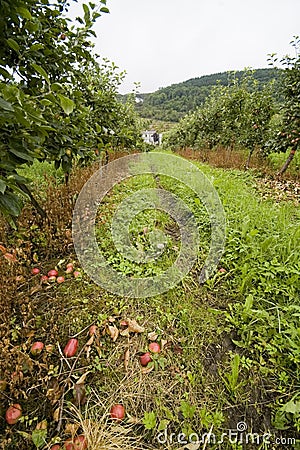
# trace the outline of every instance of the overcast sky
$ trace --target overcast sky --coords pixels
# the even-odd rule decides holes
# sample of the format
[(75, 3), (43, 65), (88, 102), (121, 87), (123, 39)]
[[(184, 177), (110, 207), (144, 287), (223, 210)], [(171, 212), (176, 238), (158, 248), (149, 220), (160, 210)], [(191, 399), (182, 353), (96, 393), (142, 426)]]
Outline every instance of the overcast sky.
[[(134, 81), (141, 83), (140, 92), (151, 92), (168, 85), (203, 75), (231, 70), (239, 70), (246, 67), (259, 68), (268, 67), (268, 53), (277, 53), (280, 57), (288, 54), (293, 54), (293, 50), (289, 43), (294, 35), (300, 35), (300, 0), (150, 0), (106, 0), (111, 14), (104, 14), (97, 22), (94, 28), (97, 34), (96, 52), (114, 62), (121, 68), (127, 70), (127, 76), (121, 89), (122, 93), (132, 91)], [(76, 5), (76, 12), (81, 10), (82, 6)], [(76, 13), (72, 7), (72, 14)]]

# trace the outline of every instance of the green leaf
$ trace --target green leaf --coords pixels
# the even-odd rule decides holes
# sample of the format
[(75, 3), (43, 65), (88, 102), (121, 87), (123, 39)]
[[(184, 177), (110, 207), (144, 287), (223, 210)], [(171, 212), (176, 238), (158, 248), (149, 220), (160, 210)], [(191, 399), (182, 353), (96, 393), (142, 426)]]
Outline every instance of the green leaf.
[(20, 214), (22, 207), (22, 203), (18, 196), (10, 192), (5, 191), (5, 194), (0, 194), (0, 209), (4, 212), (6, 216), (9, 215), (16, 217)]
[(2, 67), (0, 67), (0, 73), (3, 77), (8, 78), (12, 80), (13, 80), (13, 77), (12, 76), (7, 70)]
[(184, 418), (189, 419), (189, 418), (192, 419), (195, 413), (196, 409), (196, 407), (187, 402), (183, 400), (182, 399), (180, 408), (182, 413), (184, 417)]
[(162, 431), (165, 430), (170, 422), (170, 421), (166, 419), (162, 419), (159, 424), (158, 431)]
[(40, 66), (34, 63), (32, 63), (32, 66), (35, 70), (37, 72), (46, 80), (49, 85), (50, 83), (50, 81), (48, 75), (44, 69)]
[(45, 429), (36, 429), (38, 430), (33, 430), (32, 435), (32, 440), (34, 444), (37, 448), (43, 447), (46, 443), (47, 430)]
[(75, 104), (72, 100), (65, 96), (61, 94), (57, 94), (60, 100), (60, 104), (65, 113), (66, 114), (68, 115), (73, 112), (75, 105)]
[(13, 112), (14, 110), (13, 106), (8, 102), (4, 100), (4, 99), (0, 97), (0, 108), (4, 109), (4, 110)]
[(9, 150), (9, 152), (13, 153), (16, 156), (21, 159), (28, 161), (33, 161), (33, 159), (28, 153), (21, 151), (20, 151), (15, 148), (10, 147)]
[(44, 45), (40, 43), (36, 43), (38, 44), (34, 44), (30, 47), (29, 51), (37, 51), (44, 48)]
[(149, 413), (147, 412), (144, 413), (144, 417), (142, 421), (146, 429), (150, 430), (155, 428), (156, 424), (156, 413), (153, 411)]
[(7, 186), (6, 187), (6, 183), (2, 180), (0, 178), (0, 191), (3, 195), (5, 191)]
[(17, 52), (19, 52), (19, 45), (14, 39), (10, 38), (8, 40), (7, 38), (7, 43), (9, 46), (11, 48)]
[(103, 7), (99, 10), (104, 13), (109, 13), (109, 9), (107, 7)]
[(51, 84), (51, 89), (56, 92), (57, 91), (61, 90), (63, 87), (63, 85), (61, 83), (55, 82)]
[(30, 20), (32, 20), (32, 16), (29, 10), (23, 7), (18, 7), (16, 10), (18, 14), (20, 14), (22, 18)]

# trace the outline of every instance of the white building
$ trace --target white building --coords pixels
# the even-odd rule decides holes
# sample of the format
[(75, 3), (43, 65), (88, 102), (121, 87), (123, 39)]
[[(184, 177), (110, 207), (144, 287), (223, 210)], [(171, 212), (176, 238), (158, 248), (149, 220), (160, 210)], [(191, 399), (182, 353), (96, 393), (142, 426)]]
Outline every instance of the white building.
[(160, 145), (162, 140), (162, 134), (159, 134), (155, 131), (157, 130), (147, 130), (142, 133), (142, 137), (145, 143), (156, 145)]

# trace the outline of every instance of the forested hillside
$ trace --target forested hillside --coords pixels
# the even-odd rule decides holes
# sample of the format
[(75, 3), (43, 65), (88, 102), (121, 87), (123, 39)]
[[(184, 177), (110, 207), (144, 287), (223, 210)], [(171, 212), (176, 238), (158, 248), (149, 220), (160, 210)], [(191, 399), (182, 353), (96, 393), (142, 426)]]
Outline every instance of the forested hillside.
[[(218, 84), (225, 86), (234, 78), (241, 79), (245, 71), (239, 71), (235, 72), (225, 72), (208, 75), (190, 79), (184, 82), (161, 88), (157, 92), (146, 94), (138, 94), (143, 101), (137, 103), (137, 109), (141, 117), (176, 122), (187, 113), (193, 110), (197, 107), (203, 104), (211, 91), (212, 87)], [(273, 79), (278, 79), (279, 73), (276, 69), (258, 69), (254, 71), (254, 77), (261, 85), (265, 85)]]

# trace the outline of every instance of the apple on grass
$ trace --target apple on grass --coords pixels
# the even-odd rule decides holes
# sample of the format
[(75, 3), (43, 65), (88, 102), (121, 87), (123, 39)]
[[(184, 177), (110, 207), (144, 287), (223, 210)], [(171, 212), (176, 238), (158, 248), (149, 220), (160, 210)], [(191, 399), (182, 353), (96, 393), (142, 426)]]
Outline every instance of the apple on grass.
[(44, 347), (44, 343), (40, 341), (37, 341), (32, 344), (30, 351), (33, 356), (39, 355), (42, 351)]
[(112, 406), (110, 410), (110, 417), (114, 420), (118, 422), (120, 422), (124, 419), (125, 415), (125, 409), (123, 405), (119, 404), (116, 404)]
[(152, 361), (152, 360), (151, 356), (149, 352), (148, 352), (144, 353), (144, 354), (140, 356), (140, 362), (143, 367), (145, 367), (149, 364), (148, 363)]
[(17, 404), (14, 404), (10, 405), (6, 412), (5, 416), (6, 422), (10, 425), (17, 423), (17, 422), (22, 415), (22, 410), (21, 405), (16, 403)]

